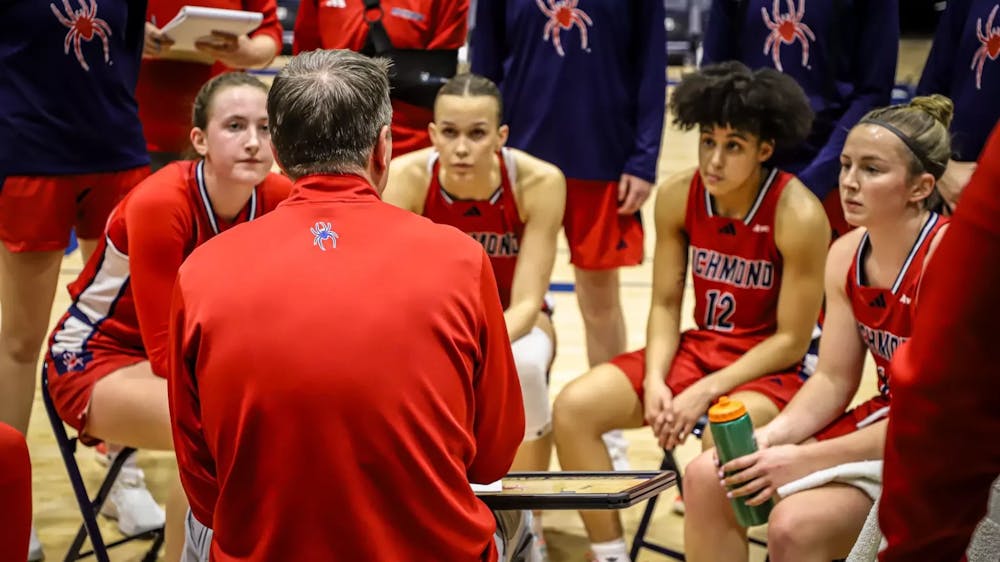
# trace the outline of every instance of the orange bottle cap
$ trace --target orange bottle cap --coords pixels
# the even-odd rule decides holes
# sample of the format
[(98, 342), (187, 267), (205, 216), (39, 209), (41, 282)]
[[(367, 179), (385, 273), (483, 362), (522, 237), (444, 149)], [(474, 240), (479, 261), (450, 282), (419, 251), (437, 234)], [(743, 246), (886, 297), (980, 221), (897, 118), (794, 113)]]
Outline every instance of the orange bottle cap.
[(715, 423), (720, 423), (734, 420), (746, 414), (746, 409), (743, 403), (736, 400), (731, 400), (728, 396), (722, 395), (714, 405), (710, 407), (708, 413), (709, 421)]

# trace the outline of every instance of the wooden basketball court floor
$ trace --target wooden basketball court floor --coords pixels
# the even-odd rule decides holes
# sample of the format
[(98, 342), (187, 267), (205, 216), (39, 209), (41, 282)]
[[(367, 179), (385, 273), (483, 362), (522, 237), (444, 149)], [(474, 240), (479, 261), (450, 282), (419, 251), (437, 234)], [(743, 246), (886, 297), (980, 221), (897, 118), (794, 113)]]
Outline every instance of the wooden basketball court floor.
[[(61, 560), (80, 523), (77, 506), (39, 394), (37, 392), (28, 437), (33, 467), (34, 522), (48, 560)], [(567, 382), (586, 371), (587, 364), (582, 322), (573, 292), (555, 292), (555, 323), (559, 341), (552, 376), (550, 395), (553, 399)], [(654, 237), (651, 199), (642, 209), (646, 232), (646, 260), (639, 266), (621, 270), (621, 296), (627, 327), (629, 351), (644, 345), (651, 279), (651, 260)], [(550, 561), (583, 561), (588, 545), (582, 524), (575, 512), (549, 511), (543, 517)], [(696, 132), (682, 133), (671, 127), (665, 126), (658, 175), (662, 179), (696, 165)], [(683, 517), (672, 513), (669, 506), (677, 492), (669, 490), (663, 495), (652, 522), (648, 536), (671, 548), (683, 550)], [(659, 466), (663, 456), (647, 427), (624, 432), (630, 444), (628, 456), (633, 469), (653, 469)], [(165, 499), (168, 476), (175, 466), (172, 453), (140, 451), (139, 464), (145, 470), (148, 486), (159, 501)], [(927, 40), (904, 40), (901, 45), (898, 81), (915, 83), (930, 46)], [(51, 317), (53, 323), (64, 313), (70, 301), (64, 286), (73, 281), (82, 267), (78, 251), (64, 259), (59, 286)], [(81, 447), (76, 456), (88, 486), (96, 490), (105, 469), (96, 462), (91, 449)], [(552, 282), (572, 283), (573, 277), (565, 242), (561, 237)], [(112, 550), (111, 560), (126, 562), (139, 561), (149, 544), (141, 541)], [(630, 545), (645, 503), (621, 512), (627, 541)], [(675, 452), (682, 466), (700, 451), (700, 443), (693, 438)], [(867, 396), (875, 392), (875, 378), (869, 361), (858, 396)], [(683, 329), (693, 326), (690, 282), (684, 300)], [(105, 537), (113, 539), (119, 536), (114, 522), (100, 518)], [(647, 551), (639, 559), (650, 562), (670, 559)], [(751, 562), (764, 560), (764, 552), (759, 547), (751, 547)], [(668, 75), (678, 78), (682, 70), (671, 68)], [(552, 470), (559, 470), (553, 453)]]

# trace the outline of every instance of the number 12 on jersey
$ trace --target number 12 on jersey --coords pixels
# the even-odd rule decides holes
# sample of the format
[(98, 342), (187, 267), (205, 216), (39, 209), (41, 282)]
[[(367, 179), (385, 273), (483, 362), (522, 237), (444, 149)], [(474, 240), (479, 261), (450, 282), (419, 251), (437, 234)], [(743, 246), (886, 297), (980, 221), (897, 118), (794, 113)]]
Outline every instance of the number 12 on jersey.
[(729, 321), (735, 310), (736, 305), (734, 296), (728, 292), (721, 292), (717, 290), (708, 290), (706, 293), (707, 300), (705, 324), (708, 329), (726, 332), (732, 331), (735, 326)]

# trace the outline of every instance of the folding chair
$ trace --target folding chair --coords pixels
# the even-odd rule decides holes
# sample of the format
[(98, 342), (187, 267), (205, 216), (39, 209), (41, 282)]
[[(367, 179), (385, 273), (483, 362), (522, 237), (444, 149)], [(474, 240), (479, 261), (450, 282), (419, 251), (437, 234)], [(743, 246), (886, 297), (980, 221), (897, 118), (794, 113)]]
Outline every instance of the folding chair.
[[(70, 438), (61, 419), (56, 411), (49, 392), (47, 375), (44, 367), (41, 374), (43, 401), (81, 513), (83, 521), (74, 540), (66, 554), (64, 560), (68, 562), (94, 556), (98, 562), (110, 562), (108, 550), (137, 539), (154, 539), (142, 562), (155, 562), (164, 540), (163, 528), (131, 536), (106, 544), (98, 527), (97, 516), (113, 485), (125, 461), (136, 451), (132, 448), (126, 448), (119, 452), (112, 463), (96, 495), (91, 499), (82, 478), (75, 456), (78, 437)], [(81, 552), (84, 541), (88, 535), (90, 539), (92, 550)]]
[[(647, 549), (676, 560), (685, 561), (685, 554), (646, 539), (646, 533), (650, 524), (659, 496), (654, 496), (648, 500), (640, 522), (633, 539), (629, 558), (634, 561), (638, 559), (639, 552), (643, 549)], [(677, 474), (677, 485), (678, 491), (683, 497), (682, 473), (671, 450), (664, 449), (664, 457), (659, 470), (671, 470)], [(707, 416), (702, 416), (698, 421), (692, 431), (693, 436), (701, 438), (707, 424)], [(766, 548), (766, 542), (751, 536), (748, 542)]]

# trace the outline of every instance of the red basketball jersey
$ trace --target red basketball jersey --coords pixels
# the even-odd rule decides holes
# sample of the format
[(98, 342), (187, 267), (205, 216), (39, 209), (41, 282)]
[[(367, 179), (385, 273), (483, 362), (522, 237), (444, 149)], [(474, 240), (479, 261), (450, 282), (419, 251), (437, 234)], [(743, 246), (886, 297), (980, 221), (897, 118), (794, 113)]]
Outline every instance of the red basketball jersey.
[(886, 398), (890, 397), (889, 366), (896, 349), (911, 336), (915, 304), (925, 260), (932, 241), (938, 232), (949, 221), (932, 212), (920, 232), (892, 286), (888, 288), (868, 287), (863, 265), (864, 258), (871, 249), (868, 233), (863, 236), (851, 264), (846, 281), (846, 293), (850, 301), (860, 335), (873, 356), (877, 371), (879, 392)]
[(437, 152), (433, 152), (428, 162), (431, 178), (424, 205), (423, 215), (436, 223), (451, 225), (470, 235), (481, 243), (490, 259), (500, 294), (500, 298), (505, 311), (510, 304), (512, 282), (524, 226), (519, 214), (513, 190), (516, 179), (516, 167), (512, 153), (502, 148), (497, 156), (500, 166), (501, 184), (488, 199), (482, 200), (459, 199), (448, 193), (441, 185), (439, 178), (440, 163)]
[(757, 197), (747, 214), (742, 220), (718, 216), (714, 210), (714, 199), (704, 186), (700, 175), (697, 171), (691, 182), (686, 213), (685, 228), (689, 238), (691, 266), (695, 298), (695, 321), (699, 329), (712, 331), (747, 340), (747, 349), (776, 331), (777, 323), (776, 312), (781, 283), (783, 260), (775, 242), (775, 218), (778, 201), (786, 185), (794, 176), (776, 169), (765, 172), (765, 177)]
[[(129, 193), (113, 211), (107, 222), (106, 234), (76, 280), (68, 286), (72, 303), (51, 335), (50, 358), (58, 374), (83, 370), (91, 359), (93, 345), (110, 345), (146, 353), (156, 374), (166, 377), (166, 361), (168, 313), (176, 271), (185, 257), (196, 248), (220, 232), (269, 212), (287, 197), (292, 182), (287, 178), (271, 172), (254, 190), (246, 206), (230, 224), (219, 218), (212, 206), (204, 179), (203, 160), (173, 162), (148, 178)], [(157, 207), (158, 213), (134, 224), (126, 224), (126, 216), (130, 208)], [(153, 241), (154, 248), (138, 243), (131, 236)]]

